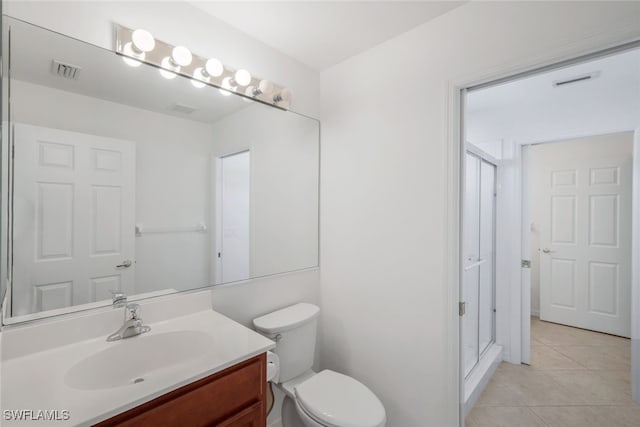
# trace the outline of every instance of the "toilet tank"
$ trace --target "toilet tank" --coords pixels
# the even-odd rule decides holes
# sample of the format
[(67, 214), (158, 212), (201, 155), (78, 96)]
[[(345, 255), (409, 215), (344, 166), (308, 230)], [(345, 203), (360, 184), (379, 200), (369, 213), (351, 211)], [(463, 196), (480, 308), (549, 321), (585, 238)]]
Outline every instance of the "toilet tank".
[(280, 371), (279, 378), (280, 382), (286, 382), (311, 369), (314, 361), (317, 323), (319, 308), (313, 304), (299, 303), (254, 319), (253, 323), (256, 330), (260, 333), (276, 342), (276, 348), (272, 351), (277, 354), (280, 362)]

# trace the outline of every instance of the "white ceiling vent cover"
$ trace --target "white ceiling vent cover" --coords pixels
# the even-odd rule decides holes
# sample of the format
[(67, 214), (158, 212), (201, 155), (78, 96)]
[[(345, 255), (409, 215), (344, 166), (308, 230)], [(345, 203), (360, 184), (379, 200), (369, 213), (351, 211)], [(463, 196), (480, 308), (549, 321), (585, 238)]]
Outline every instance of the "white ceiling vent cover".
[(185, 114), (190, 114), (196, 111), (198, 109), (197, 108), (183, 104), (177, 103), (168, 108), (172, 111), (173, 111), (179, 112)]
[(559, 87), (566, 86), (577, 83), (592, 80), (600, 76), (600, 71), (593, 72), (574, 76), (565, 79), (553, 81), (553, 87)]
[(53, 60), (51, 70), (52, 73), (61, 77), (72, 80), (76, 80), (79, 78), (81, 67), (66, 63), (61, 62), (57, 60)]

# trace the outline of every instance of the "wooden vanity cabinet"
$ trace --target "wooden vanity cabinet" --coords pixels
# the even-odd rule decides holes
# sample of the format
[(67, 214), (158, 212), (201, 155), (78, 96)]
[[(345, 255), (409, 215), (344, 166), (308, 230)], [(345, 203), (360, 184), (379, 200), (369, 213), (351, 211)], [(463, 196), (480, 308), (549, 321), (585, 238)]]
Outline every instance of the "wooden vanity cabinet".
[(116, 426), (129, 427), (191, 427), (208, 426), (231, 427), (266, 427), (266, 353), (257, 356), (180, 388), (97, 424), (98, 427)]

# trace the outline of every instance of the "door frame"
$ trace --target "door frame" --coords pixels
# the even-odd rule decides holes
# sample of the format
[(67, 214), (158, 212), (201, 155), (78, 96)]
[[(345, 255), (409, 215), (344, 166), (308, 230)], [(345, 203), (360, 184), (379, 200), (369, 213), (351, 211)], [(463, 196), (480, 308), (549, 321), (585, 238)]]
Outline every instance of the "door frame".
[[(446, 236), (445, 252), (447, 261), (445, 275), (448, 310), (447, 332), (448, 340), (446, 350), (450, 362), (447, 367), (448, 384), (445, 392), (451, 405), (448, 410), (459, 426), (464, 426), (464, 368), (461, 356), (462, 340), (462, 323), (459, 308), (463, 274), (462, 267), (462, 182), (463, 177), (462, 160), (465, 147), (464, 120), (464, 101), (467, 90), (494, 85), (565, 66), (639, 47), (640, 39), (636, 37), (629, 38), (623, 33), (613, 32), (585, 39), (570, 45), (562, 45), (555, 51), (536, 58), (522, 58), (519, 62), (504, 64), (486, 71), (478, 71), (446, 82), (446, 101), (448, 106), (445, 122), (447, 144), (442, 160), (446, 170), (446, 202), (443, 207), (444, 216), (447, 220), (445, 232)], [(508, 307), (504, 307), (513, 323), (507, 326), (506, 334), (511, 338), (504, 350), (510, 351), (510, 359), (522, 361), (522, 286), (513, 287), (508, 299), (511, 303)], [(638, 253), (633, 252), (632, 307), (632, 354), (640, 356), (640, 279), (640, 260), (636, 260)], [(634, 400), (640, 401), (640, 362), (634, 356), (632, 366), (632, 386)], [(520, 247), (516, 254), (522, 257), (522, 226), (517, 226), (514, 240)], [(633, 248), (640, 247), (640, 230), (633, 229)], [(522, 147), (516, 143), (515, 154), (521, 154)], [(521, 284), (522, 275), (515, 281)], [(521, 214), (517, 219), (518, 224), (522, 221)], [(517, 209), (521, 209), (523, 204), (519, 203)]]

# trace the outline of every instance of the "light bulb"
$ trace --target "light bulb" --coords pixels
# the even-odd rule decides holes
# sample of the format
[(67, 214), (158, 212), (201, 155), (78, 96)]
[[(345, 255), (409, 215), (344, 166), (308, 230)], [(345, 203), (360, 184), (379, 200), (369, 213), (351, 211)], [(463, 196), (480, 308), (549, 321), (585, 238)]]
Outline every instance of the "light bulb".
[(259, 92), (264, 94), (269, 93), (273, 90), (273, 83), (268, 80), (261, 80), (259, 83), (258, 88)]
[(251, 83), (251, 75), (247, 70), (243, 69), (238, 69), (234, 75), (234, 79), (237, 84), (241, 86), (245, 86)]
[(134, 48), (141, 52), (148, 52), (152, 51), (155, 47), (155, 40), (153, 36), (147, 31), (142, 29), (136, 29), (132, 34), (131, 38)]
[(214, 77), (218, 77), (223, 74), (224, 70), (223, 64), (217, 59), (213, 58), (212, 58), (208, 60), (207, 61), (205, 65), (205, 69), (208, 74)]
[(122, 56), (123, 61), (128, 65), (132, 67), (137, 67), (143, 64), (139, 61), (145, 59), (145, 52), (137, 53), (133, 51), (132, 41), (125, 44), (123, 50), (123, 54), (127, 56)]
[(229, 96), (234, 89), (231, 84), (231, 78), (229, 77), (225, 77), (222, 82), (221, 86), (223, 87), (219, 89), (220, 93), (225, 96)]
[(255, 90), (256, 92), (256, 88), (253, 86), (248, 86), (244, 92), (246, 96), (253, 97), (256, 95)]
[(199, 67), (194, 70), (193, 77), (193, 79), (191, 79), (191, 83), (194, 87), (198, 88), (202, 88), (207, 85), (205, 83), (210, 81), (210, 80), (207, 73), (206, 72), (202, 67)]
[(177, 46), (173, 48), (171, 57), (174, 63), (180, 66), (187, 66), (191, 64), (192, 60), (192, 55), (190, 51), (186, 47), (182, 46)]
[(161, 63), (161, 67), (164, 67), (159, 69), (159, 72), (162, 76), (163, 77), (167, 79), (172, 79), (176, 77), (178, 75), (174, 72), (168, 70), (172, 70), (179, 71), (180, 67), (178, 66), (173, 65), (169, 57), (166, 57), (162, 59)]

